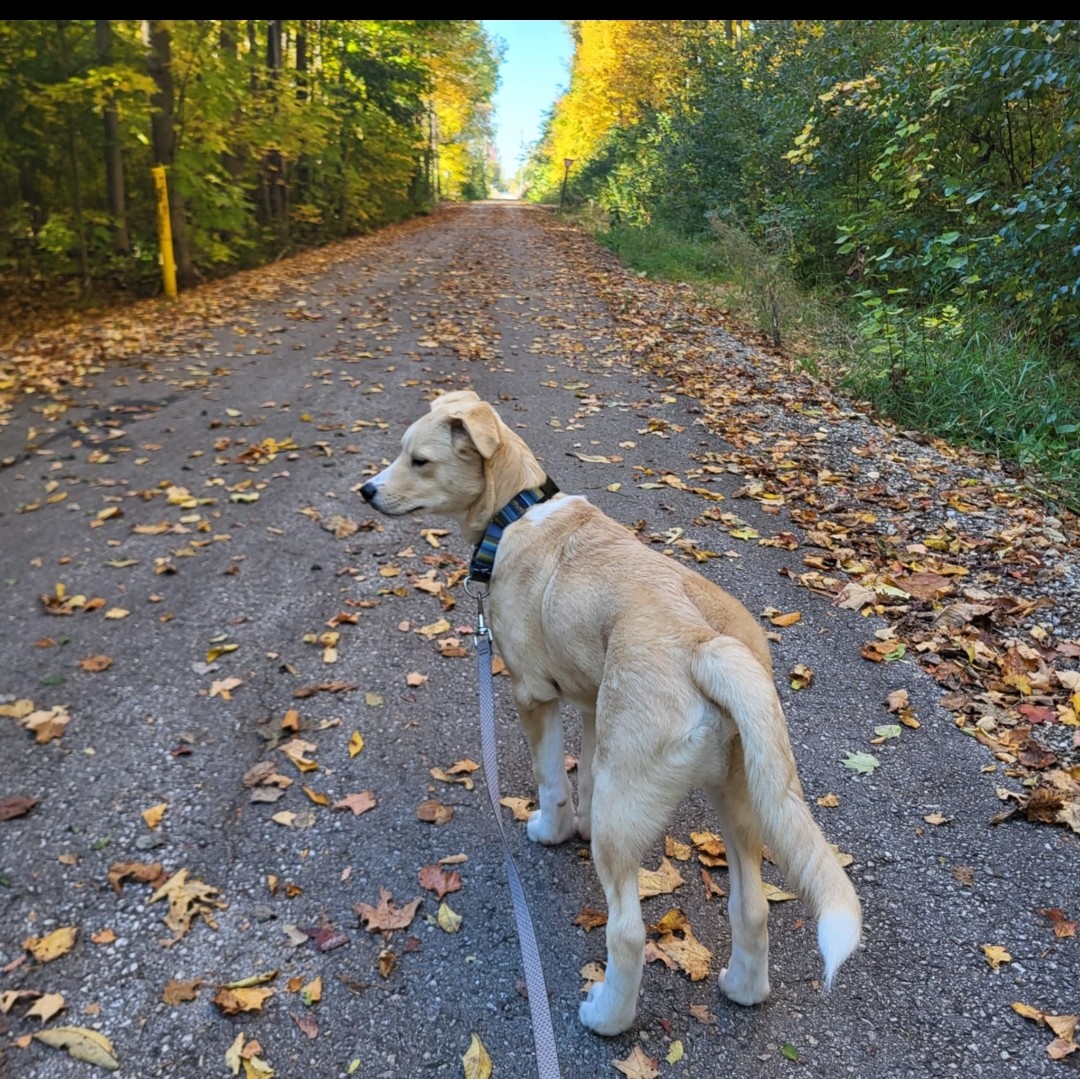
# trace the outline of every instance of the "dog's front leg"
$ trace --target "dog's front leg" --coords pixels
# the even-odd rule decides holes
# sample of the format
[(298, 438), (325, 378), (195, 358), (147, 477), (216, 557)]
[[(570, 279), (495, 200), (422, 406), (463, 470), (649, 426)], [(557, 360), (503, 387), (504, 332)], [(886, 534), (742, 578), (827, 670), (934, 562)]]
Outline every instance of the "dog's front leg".
[(527, 828), (529, 839), (549, 845), (563, 843), (575, 833), (575, 820), (570, 785), (566, 774), (562, 727), (557, 700), (526, 705), (519, 699), (518, 703), (519, 713), (532, 758), (534, 775), (538, 790), (539, 810), (531, 815)]

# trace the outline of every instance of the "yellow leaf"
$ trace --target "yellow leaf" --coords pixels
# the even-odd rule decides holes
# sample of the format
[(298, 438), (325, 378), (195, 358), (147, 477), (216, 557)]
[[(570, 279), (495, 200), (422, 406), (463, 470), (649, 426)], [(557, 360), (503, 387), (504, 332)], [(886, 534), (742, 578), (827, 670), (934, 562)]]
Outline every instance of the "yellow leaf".
[(76, 942), (78, 928), (73, 926), (59, 928), (47, 934), (43, 937), (30, 937), (24, 941), (23, 946), (40, 962), (44, 963), (52, 961), (69, 952)]
[(129, 615), (131, 612), (125, 609), (116, 607), (108, 610), (104, 616), (106, 619), (115, 620), (123, 619)]
[(161, 821), (168, 807), (167, 803), (161, 802), (142, 811), (141, 815), (148, 827), (153, 830), (157, 828)]
[(348, 746), (348, 750), (350, 758), (354, 757), (364, 749), (364, 740), (359, 731), (354, 731), (349, 740)]
[(470, 1046), (462, 1057), (464, 1079), (491, 1079), (493, 1068), (491, 1060), (483, 1044), (478, 1036), (473, 1032)]
[(380, 707), (384, 702), (383, 696), (370, 692), (365, 692), (365, 703), (370, 707)]
[(831, 808), (837, 807), (840, 803), (839, 797), (833, 793), (828, 793), (816, 799), (816, 804), (822, 807)]
[(110, 928), (105, 928), (91, 935), (91, 940), (98, 945), (107, 945), (116, 941), (116, 933)]
[(992, 969), (996, 970), (1003, 964), (1012, 963), (1012, 955), (1002, 946), (983, 944), (982, 949), (987, 962)]
[(309, 1006), (321, 1001), (322, 987), (321, 975), (301, 987), (300, 992), (301, 999), (305, 1005)]
[(668, 1064), (674, 1064), (682, 1060), (684, 1055), (683, 1046), (681, 1040), (677, 1040), (672, 1043), (668, 1053), (665, 1058)]
[(453, 933), (457, 932), (461, 925), (463, 920), (462, 916), (452, 910), (446, 902), (440, 904), (437, 916), (437, 923), (441, 929), (448, 933)]
[(221, 1009), (224, 1014), (233, 1015), (243, 1012), (261, 1012), (265, 1001), (276, 992), (271, 988), (254, 987), (231, 989), (222, 986), (212, 999), (212, 1003)]
[(47, 1022), (62, 1010), (65, 1005), (64, 996), (59, 993), (46, 993), (40, 997), (26, 1013), (26, 1018), (38, 1018), (43, 1022)]
[(796, 611), (792, 612), (773, 615), (770, 619), (772, 624), (781, 627), (787, 627), (792, 625), (801, 620), (801, 612)]
[(417, 633), (429, 640), (441, 633), (447, 632), (451, 627), (450, 623), (445, 619), (439, 619), (438, 621), (418, 628)]
[(799, 898), (795, 894), (785, 891), (767, 882), (762, 883), (764, 895), (769, 902), (778, 902), (792, 900)]
[(669, 894), (686, 882), (667, 857), (664, 856), (658, 869), (654, 871), (639, 869), (638, 874), (638, 882), (639, 898), (646, 898), (660, 894)]
[(34, 1038), (50, 1046), (65, 1050), (73, 1058), (113, 1071), (120, 1067), (112, 1045), (108, 1039), (96, 1031), (81, 1027), (64, 1026), (46, 1029), (35, 1034)]
[(329, 796), (323, 793), (317, 792), (305, 785), (301, 788), (305, 794), (313, 803), (322, 806), (327, 806), (330, 802)]

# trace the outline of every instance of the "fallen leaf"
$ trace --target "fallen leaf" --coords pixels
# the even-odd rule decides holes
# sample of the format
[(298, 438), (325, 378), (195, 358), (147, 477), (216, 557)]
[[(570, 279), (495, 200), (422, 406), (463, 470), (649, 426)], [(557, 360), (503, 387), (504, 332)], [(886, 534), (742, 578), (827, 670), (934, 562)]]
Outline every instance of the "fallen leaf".
[(231, 701), (231, 697), (232, 691), (243, 684), (243, 679), (235, 677), (231, 677), (221, 680), (214, 680), (211, 685), (209, 692), (209, 698), (220, 696), (223, 701)]
[(996, 970), (1003, 964), (1007, 964), (1012, 962), (1012, 956), (1004, 947), (985, 944), (981, 946), (984, 953), (985, 958), (991, 969)]
[(423, 888), (435, 892), (438, 899), (442, 900), (445, 895), (460, 890), (462, 885), (460, 875), (457, 871), (446, 872), (439, 864), (430, 864), (420, 869), (418, 875), (420, 884)]
[(805, 664), (799, 663), (794, 666), (789, 675), (790, 685), (793, 690), (800, 690), (808, 687), (812, 684), (814, 677), (814, 671)]
[(326, 806), (330, 804), (330, 799), (328, 795), (314, 790), (305, 784), (301, 789), (306, 796), (315, 804), (321, 806)]
[(710, 1011), (708, 1005), (704, 1004), (695, 1004), (688, 1007), (689, 1013), (700, 1022), (707, 1025), (716, 1024), (718, 1020), (715, 1014)]
[(927, 815), (924, 815), (923, 820), (927, 823), (933, 826), (939, 826), (949, 822), (952, 819), (946, 817), (939, 812), (935, 812)]
[(695, 938), (688, 920), (682, 911), (676, 908), (667, 913), (659, 922), (649, 927), (650, 931), (660, 934), (656, 942), (656, 948), (679, 966), (694, 981), (699, 981), (707, 977), (712, 956), (711, 952)]
[(91, 935), (92, 942), (102, 946), (114, 943), (117, 938), (115, 932), (110, 928), (105, 928)]
[(795, 611), (794, 612), (774, 614), (770, 618), (770, 622), (774, 625), (785, 628), (795, 624), (801, 620), (801, 612)]
[(200, 917), (213, 929), (218, 928), (213, 916), (214, 909), (225, 909), (227, 904), (218, 899), (219, 890), (196, 879), (188, 880), (188, 869), (181, 869), (160, 886), (147, 901), (148, 906), (164, 898), (168, 900), (168, 912), (165, 918), (165, 924), (175, 934), (171, 940), (161, 942), (166, 946), (170, 946), (178, 941), (189, 931), (194, 920)]
[(658, 1067), (658, 1058), (653, 1058), (646, 1055), (639, 1045), (635, 1044), (629, 1055), (621, 1060), (612, 1060), (612, 1065), (629, 1079), (657, 1079), (660, 1074)]
[(664, 852), (667, 857), (682, 861), (688, 861), (692, 854), (692, 849), (690, 845), (678, 841), (669, 835), (665, 836)]
[(657, 870), (651, 871), (640, 868), (638, 872), (638, 884), (639, 898), (646, 898), (661, 894), (670, 894), (686, 882), (668, 858), (664, 856)]
[(103, 1035), (87, 1028), (71, 1026), (49, 1028), (34, 1034), (34, 1038), (52, 1047), (62, 1049), (75, 1059), (95, 1065), (111, 1071), (119, 1069), (120, 1065), (110, 1041)]
[(266, 1000), (274, 995), (275, 989), (260, 986), (229, 988), (222, 986), (211, 999), (211, 1003), (218, 1007), (225, 1015), (234, 1015), (244, 1012), (261, 1012)]
[(21, 723), (24, 728), (34, 733), (36, 743), (45, 744), (61, 737), (70, 721), (71, 717), (61, 705), (49, 710), (38, 710), (29, 714)]
[(580, 926), (587, 932), (606, 925), (608, 918), (607, 912), (597, 910), (586, 906), (577, 914), (573, 920), (573, 924)]
[(703, 868), (700, 871), (703, 884), (705, 891), (705, 897), (707, 902), (711, 900), (714, 896), (720, 898), (726, 895), (725, 891), (719, 886), (715, 882), (707, 869)]
[(370, 932), (399, 930), (408, 927), (411, 923), (421, 902), (418, 898), (400, 908), (393, 905), (391, 893), (385, 889), (380, 889), (380, 898), (378, 906), (374, 907), (365, 903), (354, 904), (352, 908)]
[(359, 731), (354, 731), (349, 740), (348, 747), (349, 758), (352, 758), (362, 751), (364, 744), (364, 740)]
[(103, 655), (92, 655), (78, 661), (78, 666), (85, 671), (92, 673), (98, 673), (106, 670), (112, 665), (113, 661), (110, 657)]
[(764, 895), (769, 902), (779, 902), (793, 900), (799, 898), (795, 894), (785, 891), (774, 885), (768, 882), (763, 881), (762, 886)]
[(670, 1064), (675, 1064), (682, 1060), (684, 1056), (683, 1044), (680, 1039), (673, 1041), (665, 1058), (666, 1062)]
[(864, 753), (855, 753), (849, 752), (847, 756), (842, 762), (844, 766), (860, 774), (871, 774), (880, 764), (876, 757), (870, 754)]
[(518, 821), (526, 822), (530, 819), (531, 813), (537, 805), (533, 799), (528, 798), (508, 797), (500, 798), (500, 805), (505, 807), (511, 809), (514, 819)]
[(31, 953), (39, 962), (48, 963), (68, 953), (76, 942), (79, 927), (69, 926), (56, 929), (42, 937), (30, 937), (23, 941), (23, 947)]
[(449, 905), (444, 902), (440, 904), (436, 919), (437, 923), (442, 930), (448, 933), (453, 933), (457, 932), (461, 925), (463, 920), (462, 916), (458, 914), (449, 907)]
[(418, 671), (412, 671), (406, 677), (407, 685), (411, 687), (418, 687), (424, 684), (428, 681), (429, 676), (423, 674)]
[(416, 816), (422, 821), (432, 823), (438, 826), (446, 824), (453, 818), (453, 809), (434, 799), (427, 799), (417, 807)]
[(438, 621), (418, 628), (416, 632), (420, 635), (429, 640), (451, 629), (450, 623), (445, 619), (439, 619)]
[(119, 620), (127, 617), (130, 613), (130, 611), (119, 607), (111, 608), (105, 613), (104, 618), (111, 620)]
[(293, 1019), (300, 1031), (309, 1039), (314, 1039), (319, 1034), (319, 1028), (317, 1023), (313, 1016), (293, 1014)]
[(170, 980), (163, 989), (162, 996), (163, 1003), (171, 1006), (196, 999), (199, 989), (203, 983), (202, 979), (197, 978), (189, 981)]
[(381, 976), (385, 979), (389, 978), (397, 967), (397, 956), (389, 949), (383, 949), (379, 954), (377, 960), (377, 968)]
[(320, 1001), (322, 994), (322, 983), (321, 976), (318, 976), (302, 986), (299, 991), (300, 997), (305, 1006), (310, 1006)]
[(473, 1032), (469, 1047), (461, 1058), (463, 1067), (464, 1079), (491, 1079), (493, 1069), (492, 1062), (483, 1044), (478, 1036)]
[(839, 806), (840, 800), (838, 796), (833, 793), (828, 793), (816, 799), (816, 804), (821, 807), (832, 808)]
[(25, 1014), (25, 1018), (36, 1018), (46, 1023), (65, 1008), (65, 1001), (63, 995), (59, 993), (46, 993), (37, 999)]
[(12, 819), (24, 816), (30, 812), (40, 801), (36, 798), (21, 796), (10, 796), (0, 800), (0, 821)]
[(1061, 939), (1076, 937), (1077, 922), (1068, 918), (1064, 911), (1059, 908), (1038, 908), (1036, 913), (1048, 919), (1051, 923), (1055, 937)]
[(152, 830), (157, 828), (161, 821), (168, 807), (167, 803), (161, 802), (142, 811), (141, 815), (148, 827)]
[(373, 793), (369, 790), (361, 792), (348, 794), (342, 799), (334, 803), (331, 808), (335, 810), (351, 810), (356, 817), (375, 807), (377, 803)]

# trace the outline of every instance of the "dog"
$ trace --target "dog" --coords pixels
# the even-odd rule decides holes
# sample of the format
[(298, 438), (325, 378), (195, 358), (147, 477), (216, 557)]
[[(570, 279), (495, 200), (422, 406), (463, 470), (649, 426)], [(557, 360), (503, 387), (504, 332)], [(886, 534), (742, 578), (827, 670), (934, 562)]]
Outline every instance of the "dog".
[[(600, 1035), (617, 1035), (634, 1024), (646, 936), (638, 896), (638, 871), (645, 852), (663, 834), (675, 807), (693, 789), (702, 788), (715, 809), (728, 852), (732, 953), (719, 981), (725, 995), (741, 1005), (757, 1004), (769, 996), (767, 906), (760, 874), (763, 843), (816, 916), (827, 987), (861, 939), (861, 903), (804, 802), (764, 633), (746, 607), (704, 577), (650, 549), (581, 496), (559, 494), (526, 444), (472, 390), (444, 394), (404, 433), (400, 456), (360, 488), (362, 497), (384, 515), (431, 513), (454, 518), (477, 549), (469, 575), (489, 579), (490, 630), (504, 660), (532, 759), (539, 805), (526, 826), (530, 840), (557, 845), (577, 834), (588, 841), (608, 905), (606, 974), (579, 1006), (579, 1021)], [(576, 814), (565, 767), (560, 698), (579, 708), (583, 720)]]

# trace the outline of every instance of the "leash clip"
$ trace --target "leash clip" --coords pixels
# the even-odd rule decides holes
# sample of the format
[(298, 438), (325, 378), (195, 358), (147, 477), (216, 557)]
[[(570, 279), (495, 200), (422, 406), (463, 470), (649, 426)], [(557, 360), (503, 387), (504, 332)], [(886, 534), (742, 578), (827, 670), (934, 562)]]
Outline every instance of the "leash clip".
[(488, 595), (490, 590), (488, 583), (477, 581), (471, 577), (465, 579), (464, 586), (465, 592), (477, 601), (477, 626), (476, 633), (477, 637), (486, 637), (490, 640), (491, 635), (485, 620), (484, 609), (484, 600)]

